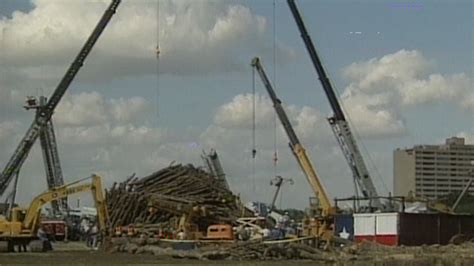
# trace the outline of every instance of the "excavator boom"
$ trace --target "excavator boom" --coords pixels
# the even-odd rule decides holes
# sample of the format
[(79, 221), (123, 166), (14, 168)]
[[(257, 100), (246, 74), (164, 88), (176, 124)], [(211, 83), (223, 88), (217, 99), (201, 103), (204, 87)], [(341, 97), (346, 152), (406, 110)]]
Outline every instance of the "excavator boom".
[(89, 178), (93, 180), (87, 184), (83, 184), (75, 185), (84, 180), (81, 180), (59, 187), (54, 188), (35, 197), (28, 208), (24, 219), (22, 225), (23, 228), (29, 228), (33, 233), (39, 224), (39, 218), (42, 206), (48, 203), (62, 199), (72, 195), (84, 192), (91, 191), (92, 193), (97, 211), (97, 216), (100, 230), (107, 230), (108, 213), (102, 188), (101, 176), (93, 175)]

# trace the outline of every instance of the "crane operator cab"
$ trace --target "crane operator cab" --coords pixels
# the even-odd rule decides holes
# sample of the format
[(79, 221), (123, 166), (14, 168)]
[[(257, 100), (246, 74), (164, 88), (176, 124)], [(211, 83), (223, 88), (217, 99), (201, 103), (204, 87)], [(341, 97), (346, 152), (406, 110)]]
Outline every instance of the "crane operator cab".
[(27, 210), (23, 208), (15, 207), (16, 208), (12, 208), (11, 215), (11, 221), (14, 222), (23, 222), (26, 216)]

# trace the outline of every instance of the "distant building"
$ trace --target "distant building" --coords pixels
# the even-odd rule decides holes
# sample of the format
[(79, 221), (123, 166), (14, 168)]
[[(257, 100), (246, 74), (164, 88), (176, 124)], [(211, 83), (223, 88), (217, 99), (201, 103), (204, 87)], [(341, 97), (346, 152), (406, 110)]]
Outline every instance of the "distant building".
[[(417, 145), (409, 149), (398, 149), (394, 151), (394, 196), (407, 196), (411, 191), (414, 195), (432, 199), (438, 198), (453, 192), (460, 192), (471, 178), (470, 170), (474, 169), (472, 162), (474, 162), (474, 145), (466, 145), (464, 138), (451, 137), (453, 138), (446, 139), (446, 143), (442, 145)], [(474, 184), (469, 191), (470, 193), (474, 192)]]

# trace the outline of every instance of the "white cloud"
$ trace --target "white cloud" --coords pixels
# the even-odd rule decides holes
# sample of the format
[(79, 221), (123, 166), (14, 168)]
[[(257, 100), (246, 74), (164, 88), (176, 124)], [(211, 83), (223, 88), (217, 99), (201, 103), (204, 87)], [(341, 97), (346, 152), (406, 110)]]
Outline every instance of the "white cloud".
[(133, 97), (129, 99), (119, 98), (121, 99), (114, 99), (110, 100), (110, 104), (109, 109), (113, 116), (116, 121), (127, 122), (131, 121), (140, 114), (144, 114), (149, 108), (147, 101), (141, 97)]
[(462, 72), (448, 75), (431, 72), (436, 63), (427, 59), (418, 51), (401, 50), (392, 54), (386, 55), (379, 59), (375, 58), (362, 62), (353, 63), (344, 69), (344, 75), (350, 82), (342, 94), (343, 104), (356, 127), (363, 136), (400, 136), (407, 132), (401, 113), (404, 107), (440, 102), (451, 103), (468, 109), (472, 102), (468, 96), (472, 89), (472, 79)]
[(93, 126), (102, 125), (107, 122), (129, 122), (145, 114), (149, 109), (149, 105), (145, 99), (141, 97), (133, 97), (128, 99), (122, 98), (105, 100), (103, 96), (97, 92), (84, 92), (77, 94), (68, 95), (64, 97), (57, 108), (54, 117), (55, 122), (59, 125), (70, 126)]
[(403, 104), (407, 105), (411, 105), (441, 101), (447, 102), (448, 101), (456, 101), (465, 96), (470, 87), (470, 79), (463, 73), (461, 74), (456, 74), (448, 76), (444, 76), (440, 74), (431, 74), (426, 79), (414, 80), (406, 83), (399, 89), (402, 96)]
[(364, 90), (369, 92), (375, 90), (383, 90), (387, 83), (388, 82), (404, 82), (413, 80), (418, 78), (426, 73), (432, 65), (434, 63), (427, 61), (419, 51), (411, 51), (401, 50), (395, 53), (386, 55), (379, 59), (373, 58), (367, 61), (354, 63), (344, 69), (344, 75), (348, 78), (357, 82), (359, 90)]
[(462, 106), (466, 109), (469, 110), (474, 110), (474, 93), (469, 94), (462, 102)]
[[(214, 72), (244, 70), (248, 64), (247, 60), (241, 60), (255, 54), (269, 53), (266, 35), (267, 27), (265, 18), (253, 13), (249, 8), (228, 2), (179, 0), (160, 1), (159, 30), (156, 1), (123, 1), (115, 15), (94, 49), (80, 75), (83, 79), (99, 80), (130, 75), (138, 76), (156, 73), (156, 58), (155, 54), (158, 38), (160, 47), (160, 72), (172, 74), (192, 74)], [(34, 8), (27, 13), (15, 12), (11, 19), (0, 20), (0, 31), (2, 42), (2, 50), (9, 52), (2, 55), (2, 61), (31, 78), (46, 79), (53, 79), (63, 74), (66, 67), (89, 35), (108, 5), (110, 1), (98, 1), (85, 3), (81, 1), (52, 1), (34, 0)], [(278, 49), (283, 62), (293, 56), (291, 51), (279, 44)]]
[[(215, 138), (226, 138), (228, 135), (221, 131), (242, 130), (249, 132), (253, 127), (253, 94), (239, 94), (233, 98), (231, 102), (221, 105), (218, 109), (214, 117), (214, 127), (212, 130), (217, 131)], [(314, 144), (317, 139), (321, 140), (327, 138), (329, 129), (327, 120), (316, 109), (306, 106), (301, 107), (293, 105), (288, 105), (282, 104), (294, 129), (302, 142), (309, 144)], [(257, 130), (263, 130), (270, 134), (274, 128), (275, 118), (275, 113), (273, 105), (269, 98), (259, 94), (255, 94), (256, 107), (255, 118), (255, 125)], [(279, 145), (286, 145), (288, 139), (279, 119), (277, 118)], [(246, 133), (246, 136), (250, 133)]]
[(85, 93), (75, 94), (70, 96), (64, 97), (56, 110), (54, 117), (55, 122), (59, 125), (78, 126), (82, 125), (87, 126), (99, 125), (107, 121), (105, 102), (101, 94), (97, 92), (89, 92), (91, 93), (83, 92)]
[[(231, 102), (220, 106), (214, 117), (214, 123), (219, 126), (224, 128), (245, 129), (251, 129), (253, 122), (253, 105), (254, 99), (252, 94), (239, 94), (233, 98)], [(270, 99), (259, 94), (255, 94), (255, 119), (256, 125), (260, 128), (267, 128), (271, 127), (274, 110), (271, 103)]]

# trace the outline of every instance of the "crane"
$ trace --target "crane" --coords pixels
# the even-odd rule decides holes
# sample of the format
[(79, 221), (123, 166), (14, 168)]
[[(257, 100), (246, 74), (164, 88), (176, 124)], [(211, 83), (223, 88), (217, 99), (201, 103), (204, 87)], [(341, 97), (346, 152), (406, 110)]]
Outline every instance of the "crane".
[(364, 196), (371, 199), (370, 202), (376, 209), (383, 209), (383, 205), (378, 197), (378, 194), (357, 144), (356, 140), (353, 135), (348, 122), (337, 98), (334, 90), (324, 69), (311, 39), (306, 29), (305, 25), (294, 0), (286, 0), (292, 13), (310, 57), (319, 77), (320, 81), (334, 113), (334, 116), (328, 118), (329, 123), (350, 168), (358, 186)]
[(252, 61), (251, 65), (256, 69), (272, 101), (276, 112), (280, 121), (281, 122), (290, 141), (289, 145), (298, 162), (309, 182), (313, 191), (319, 202), (323, 216), (330, 214), (331, 204), (328, 194), (323, 186), (309, 157), (305, 149), (300, 142), (295, 132), (281, 103), (281, 101), (277, 96), (269, 79), (259, 58), (255, 57)]
[(211, 149), (209, 154), (208, 154), (204, 151), (203, 150), (203, 155), (201, 157), (206, 165), (210, 174), (214, 176), (217, 180), (221, 187), (229, 189), (229, 185), (227, 181), (225, 173), (216, 150), (215, 149)]
[(252, 61), (251, 65), (256, 69), (273, 103), (274, 108), (281, 123), (290, 141), (289, 145), (291, 150), (307, 179), (316, 197), (310, 198), (310, 204), (316, 218), (315, 222), (306, 221), (304, 225), (307, 229), (305, 234), (321, 237), (323, 239), (327, 240), (331, 239), (332, 235), (331, 225), (333, 222), (332, 216), (334, 215), (336, 210), (332, 206), (328, 195), (305, 149), (299, 140), (288, 118), (280, 100), (278, 98), (259, 58), (255, 57)]
[[(61, 167), (53, 123), (52, 119), (47, 122), (47, 123), (40, 131), (39, 137), (42, 151), (46, 174), (48, 189), (52, 189), (64, 185), (64, 180)], [(24, 108), (28, 110), (35, 109), (37, 112), (46, 105), (47, 101), (46, 97), (40, 95), (39, 100), (34, 97), (28, 97)], [(51, 203), (54, 215), (62, 212), (60, 211), (66, 212), (68, 209), (67, 197), (60, 199), (60, 202), (52, 201)]]
[(269, 216), (273, 211), (275, 208), (275, 204), (279, 193), (281, 189), (281, 187), (284, 183), (288, 183), (292, 185), (294, 184), (294, 181), (290, 178), (284, 178), (280, 176), (276, 176), (275, 178), (271, 180), (270, 185), (274, 185), (276, 186), (276, 190), (271, 203), (270, 209), (268, 213)]
[(117, 8), (121, 1), (122, 0), (113, 0), (103, 15), (91, 34), (65, 74), (46, 104), (39, 109), (33, 122), (20, 142), (9, 161), (8, 161), (0, 175), (0, 196), (4, 194), (14, 176), (18, 174), (21, 167), (28, 155), (32, 147), (44, 128), (50, 121), (55, 109), (64, 95), (77, 74), (83, 65), (85, 60), (103, 31), (115, 13)]

